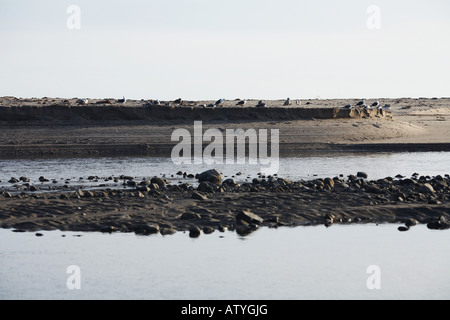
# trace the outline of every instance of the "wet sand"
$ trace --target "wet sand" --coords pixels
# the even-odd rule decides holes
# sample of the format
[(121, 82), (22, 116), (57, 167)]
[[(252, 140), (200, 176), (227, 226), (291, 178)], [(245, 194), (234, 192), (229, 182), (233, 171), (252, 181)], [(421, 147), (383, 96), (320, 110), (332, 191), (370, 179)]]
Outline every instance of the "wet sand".
[[(193, 120), (203, 120), (203, 131), (210, 128), (229, 129), (280, 129), (280, 156), (323, 150), (364, 151), (450, 151), (450, 98), (432, 99), (379, 99), (381, 104), (389, 104), (392, 111), (384, 113), (364, 112), (341, 113), (341, 108), (348, 103), (356, 103), (358, 99), (332, 100), (291, 100), (292, 106), (283, 106), (284, 100), (267, 101), (266, 108), (256, 109), (257, 100), (248, 101), (245, 107), (236, 107), (236, 100), (226, 100), (222, 106), (209, 109), (201, 106), (215, 101), (162, 102), (157, 107), (149, 100), (128, 101), (122, 105), (113, 99), (91, 100), (82, 113), (75, 99), (19, 99), (4, 96), (0, 101), (0, 158), (16, 158), (139, 155), (169, 156), (175, 143), (170, 141), (172, 131), (181, 127), (193, 131)], [(173, 186), (169, 184), (139, 186), (134, 190), (115, 190), (107, 189), (92, 191), (62, 190), (58, 192), (25, 192), (14, 195), (7, 190), (0, 195), (0, 226), (18, 231), (59, 230), (113, 232), (117, 231), (150, 234), (157, 232), (168, 234), (178, 231), (190, 231), (193, 236), (218, 230), (231, 229), (245, 235), (261, 226), (273, 227), (317, 224), (384, 222), (425, 223), (432, 229), (447, 229), (450, 212), (449, 193), (450, 177), (444, 176), (370, 181), (363, 178), (334, 178), (292, 182), (274, 177), (256, 180), (239, 186), (226, 184), (200, 185), (198, 190), (188, 185)]]

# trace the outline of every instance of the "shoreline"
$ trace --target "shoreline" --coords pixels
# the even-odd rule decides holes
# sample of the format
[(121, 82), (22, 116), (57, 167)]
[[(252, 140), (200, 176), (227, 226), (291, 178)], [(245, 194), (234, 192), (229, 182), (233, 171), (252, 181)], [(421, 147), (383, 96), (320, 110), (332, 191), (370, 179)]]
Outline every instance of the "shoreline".
[(388, 178), (368, 181), (361, 173), (357, 176), (352, 175), (345, 179), (338, 177), (295, 182), (276, 177), (256, 178), (250, 183), (237, 184), (228, 179), (220, 183), (201, 181), (196, 189), (188, 183), (173, 185), (161, 178), (155, 177), (148, 184), (142, 183), (131, 189), (124, 190), (107, 188), (92, 191), (80, 189), (75, 190), (37, 193), (28, 191), (13, 195), (5, 191), (0, 194), (0, 228), (34, 232), (46, 230), (114, 232), (132, 232), (145, 235), (159, 233), (166, 235), (179, 231), (186, 231), (193, 237), (218, 231), (230, 230), (242, 235), (249, 234), (261, 227), (271, 227), (321, 225), (364, 223), (405, 223), (404, 232), (416, 224), (427, 224), (428, 229), (450, 229), (450, 176), (399, 178)]

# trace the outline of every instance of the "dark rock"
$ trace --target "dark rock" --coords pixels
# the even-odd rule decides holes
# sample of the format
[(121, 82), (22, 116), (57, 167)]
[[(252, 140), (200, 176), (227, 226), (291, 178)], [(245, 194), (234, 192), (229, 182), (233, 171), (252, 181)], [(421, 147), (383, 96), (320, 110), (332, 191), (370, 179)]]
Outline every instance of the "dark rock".
[(41, 176), (40, 178), (39, 176), (39, 181), (42, 182), (47, 182), (51, 181), (49, 180), (43, 176)]
[(368, 178), (368, 177), (367, 173), (363, 172), (357, 172), (357, 177), (362, 178), (366, 178), (364, 179)]
[(196, 219), (200, 219), (201, 217), (201, 215), (197, 213), (189, 211), (185, 212), (179, 217), (179, 219), (184, 220)]
[(166, 182), (161, 178), (157, 177), (153, 177), (151, 180), (152, 185), (153, 184), (157, 184), (160, 188), (163, 188), (166, 184)]
[(29, 187), (29, 191), (30, 191), (34, 192), (39, 190), (37, 187), (32, 185), (32, 186)]
[(134, 226), (134, 232), (137, 234), (149, 235), (150, 234), (155, 234), (159, 232), (159, 225), (155, 224), (151, 224), (143, 223)]
[(192, 194), (192, 199), (201, 200), (207, 200), (208, 198), (204, 195), (201, 193), (197, 191), (194, 191)]
[(418, 221), (416, 219), (410, 218), (405, 221), (405, 226), (408, 227), (414, 226), (417, 225)]
[(19, 178), (20, 181), (25, 182), (30, 182), (30, 179), (27, 177), (23, 176)]
[(242, 210), (236, 215), (236, 219), (237, 221), (241, 220), (244, 221), (248, 223), (259, 224), (263, 222), (263, 219), (250, 211), (246, 210)]
[(210, 169), (212, 170), (208, 170), (196, 175), (195, 177), (201, 182), (203, 181), (207, 181), (213, 183), (220, 184), (221, 182), (221, 174), (215, 169)]
[(219, 232), (223, 232), (227, 231), (227, 227), (222, 225), (219, 225), (218, 228)]
[(334, 180), (330, 178), (325, 178), (324, 181), (324, 185), (329, 187), (330, 188), (334, 188)]
[(400, 226), (399, 225), (398, 230), (402, 232), (410, 230), (409, 229), (409, 227), (405, 226)]
[(176, 233), (176, 229), (169, 227), (162, 227), (160, 230), (160, 234), (163, 235), (170, 235)]
[(43, 234), (38, 232), (39, 233), (35, 233), (35, 236), (39, 237), (43, 236)]
[(211, 193), (218, 190), (217, 185), (214, 184), (210, 182), (202, 182), (198, 185), (197, 190), (203, 192)]
[(221, 183), (224, 185), (230, 185), (235, 186), (237, 184), (235, 180), (233, 178), (229, 178), (225, 180)]
[(196, 238), (200, 236), (201, 232), (200, 228), (199, 228), (196, 226), (191, 226), (189, 229), (189, 237), (194, 238)]
[(214, 232), (215, 230), (214, 228), (209, 226), (205, 226), (204, 228), (203, 226), (203, 230), (202, 228), (204, 234), (210, 234)]
[(79, 189), (76, 191), (76, 195), (80, 197), (84, 197), (84, 192), (80, 189)]
[(433, 188), (429, 183), (427, 183), (423, 184), (423, 185), (419, 187), (419, 192), (426, 194), (431, 194), (435, 192), (435, 190)]
[(17, 178), (12, 177), (11, 178), (8, 182), (11, 183), (17, 183), (20, 181), (16, 179)]

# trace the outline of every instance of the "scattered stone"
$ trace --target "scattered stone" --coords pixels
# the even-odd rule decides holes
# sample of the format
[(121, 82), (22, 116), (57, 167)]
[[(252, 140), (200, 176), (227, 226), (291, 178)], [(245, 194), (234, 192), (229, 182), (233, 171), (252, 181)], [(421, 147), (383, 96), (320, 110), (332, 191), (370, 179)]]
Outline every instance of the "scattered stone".
[(210, 234), (214, 232), (215, 230), (214, 228), (209, 226), (205, 226), (204, 228), (203, 226), (203, 230), (202, 228), (204, 234)]
[(200, 228), (199, 228), (196, 226), (191, 226), (189, 229), (189, 237), (194, 238), (196, 238), (200, 236), (201, 232)]
[(329, 187), (330, 188), (334, 188), (334, 180), (330, 178), (325, 178), (324, 181), (324, 185)]
[(357, 172), (357, 177), (362, 178), (366, 178), (364, 179), (368, 178), (368, 177), (367, 173), (363, 172)]
[(409, 227), (414, 226), (418, 224), (418, 221), (416, 219), (410, 218), (405, 221), (405, 226), (409, 228)]
[(246, 222), (250, 224), (250, 223), (257, 224), (261, 224), (263, 221), (263, 219), (259, 216), (255, 214), (250, 211), (246, 210), (242, 210), (236, 215), (236, 219), (237, 221), (241, 220)]
[(17, 183), (20, 181), (16, 179), (17, 178), (12, 177), (11, 178), (8, 182), (11, 183)]
[(189, 211), (185, 212), (179, 217), (179, 219), (184, 220), (197, 219), (201, 219), (201, 215), (197, 213)]
[(160, 188), (163, 188), (166, 184), (166, 182), (161, 178), (157, 177), (153, 177), (150, 182), (153, 184), (157, 184)]
[(192, 194), (192, 199), (201, 200), (207, 200), (208, 198), (204, 195), (201, 193), (197, 191), (194, 191)]
[(160, 230), (160, 234), (163, 235), (170, 235), (176, 233), (176, 229), (169, 227), (162, 227)]
[(33, 185), (29, 187), (29, 191), (34, 192), (39, 190), (39, 188), (35, 186), (34, 187)]
[(419, 189), (419, 192), (427, 194), (434, 193), (435, 193), (435, 191), (432, 186), (428, 183), (423, 184)]
[(195, 178), (199, 180), (200, 182), (205, 181), (212, 182), (210, 183), (220, 184), (222, 178), (220, 173), (215, 169), (210, 169), (212, 170), (208, 170), (196, 175)]
[(40, 237), (44, 235), (41, 233), (35, 233), (35, 236)]
[(20, 181), (25, 182), (30, 182), (30, 179), (27, 177), (23, 176), (19, 178)]
[(399, 226), (398, 229), (399, 231), (404, 232), (409, 230), (409, 227), (405, 226)]
[(160, 229), (158, 224), (153, 224), (141, 223), (143, 224), (139, 224), (134, 227), (134, 231), (136, 234), (140, 234), (145, 235), (154, 234), (158, 233)]
[(50, 180), (44, 177), (45, 176), (40, 176), (39, 179), (40, 182), (49, 182)]

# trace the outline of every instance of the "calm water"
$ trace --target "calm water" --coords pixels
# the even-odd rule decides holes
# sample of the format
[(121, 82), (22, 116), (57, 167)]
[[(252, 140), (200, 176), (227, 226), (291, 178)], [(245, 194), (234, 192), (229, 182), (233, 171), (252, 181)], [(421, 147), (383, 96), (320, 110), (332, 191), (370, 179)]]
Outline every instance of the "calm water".
[[(140, 157), (128, 158), (84, 158), (66, 159), (0, 160), (0, 189), (12, 186), (8, 181), (11, 177), (27, 176), (35, 184), (40, 184), (38, 177), (44, 176), (50, 179), (56, 179), (60, 184), (64, 184), (66, 179), (71, 179), (70, 185), (76, 185), (83, 181), (83, 183), (94, 187), (102, 183), (112, 187), (116, 185), (110, 181), (106, 182), (101, 179), (95, 182), (87, 181), (86, 177), (93, 176), (104, 177), (126, 175), (137, 177), (138, 179), (164, 175), (174, 183), (181, 181), (195, 183), (196, 179), (185, 179), (175, 174), (179, 171), (195, 174), (215, 167), (227, 177), (233, 176), (237, 181), (242, 182), (246, 180), (251, 181), (261, 170), (261, 164), (249, 165), (248, 161), (243, 165), (234, 164), (212, 165), (175, 165), (170, 158)], [(310, 179), (318, 177), (334, 177), (340, 174), (347, 175), (363, 171), (369, 175), (369, 179), (376, 179), (399, 174), (409, 177), (416, 172), (422, 175), (442, 175), (450, 173), (450, 152), (424, 152), (406, 153), (378, 153), (374, 154), (348, 153), (341, 154), (337, 153), (291, 158), (280, 158), (278, 176), (293, 180)], [(57, 186), (58, 184), (47, 183), (46, 186)], [(243, 175), (236, 176), (239, 171)], [(83, 176), (83, 180), (78, 179)]]
[[(223, 233), (216, 232), (192, 240), (184, 232), (169, 236), (138, 236), (131, 234), (78, 233), (53, 231), (43, 232), (44, 236), (38, 238), (32, 233), (16, 233), (4, 229), (0, 229), (0, 299), (283, 299), (450, 299), (450, 232), (429, 230), (420, 224), (407, 232), (398, 232), (396, 225), (385, 225), (322, 226), (270, 229), (264, 228), (244, 238), (231, 232)], [(65, 272), (70, 265), (78, 265), (80, 273), (80, 289), (67, 289), (67, 278), (72, 275)], [(369, 265), (378, 267), (380, 289), (369, 289), (367, 285), (368, 278), (376, 275), (368, 272)]]

